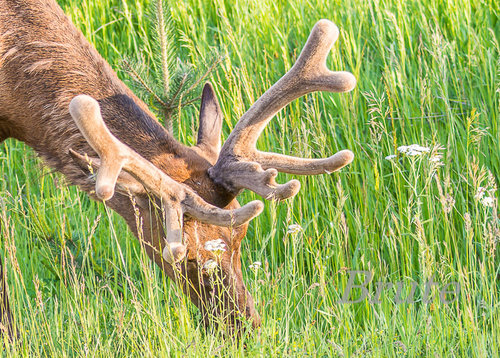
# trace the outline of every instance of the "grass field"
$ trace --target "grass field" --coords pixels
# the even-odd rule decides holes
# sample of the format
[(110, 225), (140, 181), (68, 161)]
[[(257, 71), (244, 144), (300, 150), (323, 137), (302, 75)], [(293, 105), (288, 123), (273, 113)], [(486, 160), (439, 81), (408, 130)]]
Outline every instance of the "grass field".
[[(65, 186), (63, 178), (42, 165), (35, 153), (21, 143), (9, 140), (0, 146), (0, 252), (7, 270), (11, 303), (21, 336), (17, 346), (4, 339), (4, 356), (141, 356), (256, 356), (433, 357), (456, 356), (497, 357), (500, 344), (500, 222), (498, 210), (500, 166), (499, 98), (500, 94), (499, 3), (493, 0), (419, 1), (302, 0), (289, 2), (268, 0), (206, 1), (172, 2), (172, 15), (178, 30), (184, 59), (198, 63), (215, 48), (227, 56), (212, 78), (225, 116), (224, 138), (247, 108), (293, 64), (316, 20), (328, 17), (342, 30), (328, 62), (331, 69), (352, 71), (359, 81), (356, 90), (347, 94), (311, 94), (291, 104), (273, 120), (259, 141), (259, 148), (304, 157), (325, 157), (343, 148), (355, 152), (355, 161), (337, 174), (300, 178), (302, 190), (293, 200), (278, 204), (266, 203), (265, 212), (251, 223), (248, 236), (242, 245), (244, 276), (264, 321), (261, 330), (244, 335), (240, 341), (223, 338), (221, 332), (206, 332), (198, 313), (177, 288), (147, 258), (121, 218), (73, 187)], [(58, 0), (72, 20), (117, 71), (122, 56), (155, 56), (150, 44), (151, 30), (145, 17), (148, 0)], [(403, 295), (409, 295), (413, 283), (418, 284), (414, 303), (397, 303), (396, 289), (386, 290), (377, 305), (366, 300), (351, 304), (339, 304), (351, 270), (372, 271), (374, 280), (367, 286), (372, 297), (376, 291), (375, 280), (391, 283), (403, 282)], [(430, 303), (423, 303), (424, 284), (432, 278), (440, 289), (452, 282), (460, 283), (458, 299), (449, 305), (441, 302), (436, 287)], [(187, 144), (195, 143), (197, 105), (185, 109), (176, 130), (178, 139)], [(414, 143), (430, 148), (428, 154), (402, 153), (396, 148)], [(298, 224), (304, 229), (293, 234), (286, 231), (291, 224)], [(253, 272), (249, 267), (253, 261), (262, 261), (262, 269)], [(255, 198), (251, 193), (243, 194), (240, 203)], [(354, 289), (351, 300), (362, 293)]]

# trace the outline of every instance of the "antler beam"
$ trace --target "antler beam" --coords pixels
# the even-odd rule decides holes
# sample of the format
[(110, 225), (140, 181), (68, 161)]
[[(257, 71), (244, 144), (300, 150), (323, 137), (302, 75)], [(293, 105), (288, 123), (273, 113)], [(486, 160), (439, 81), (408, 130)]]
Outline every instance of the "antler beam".
[(207, 203), (188, 187), (178, 183), (126, 145), (113, 136), (104, 123), (98, 102), (91, 97), (84, 95), (79, 95), (72, 100), (69, 107), (69, 111), (80, 130), (88, 142), (97, 153), (101, 159), (96, 181), (96, 196), (104, 201), (112, 198), (117, 180), (122, 169), (129, 173), (147, 189), (162, 200), (165, 210), (165, 221), (167, 236), (167, 244), (163, 252), (163, 257), (171, 264), (182, 260), (187, 252), (182, 240), (182, 233), (183, 215), (187, 214), (200, 221), (214, 225), (230, 227), (242, 225), (261, 213), (263, 209), (263, 203), (259, 201), (253, 201), (238, 209), (232, 210), (224, 210)]
[(239, 121), (223, 146), (217, 163), (208, 171), (213, 180), (235, 193), (245, 188), (253, 191), (265, 198), (281, 200), (294, 196), (300, 188), (300, 184), (296, 179), (280, 185), (276, 183), (275, 178), (279, 172), (304, 175), (310, 175), (328, 173), (338, 170), (351, 162), (354, 156), (350, 150), (343, 150), (328, 158), (322, 159), (303, 159), (278, 154), (261, 152), (256, 149), (256, 142), (265, 127), (269, 122), (281, 109), (294, 100), (308, 93), (317, 91), (344, 92), (352, 90), (356, 84), (356, 78), (349, 72), (334, 72), (327, 69), (326, 64), (326, 59), (333, 44), (338, 38), (339, 30), (333, 23), (327, 20), (320, 20), (314, 27), (295, 65), (276, 83), (257, 100)]

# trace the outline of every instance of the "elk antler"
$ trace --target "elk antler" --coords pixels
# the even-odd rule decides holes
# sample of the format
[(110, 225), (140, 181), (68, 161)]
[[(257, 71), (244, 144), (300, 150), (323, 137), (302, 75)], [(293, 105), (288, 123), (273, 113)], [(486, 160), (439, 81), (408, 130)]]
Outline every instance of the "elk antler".
[(236, 194), (244, 188), (249, 189), (267, 199), (274, 199), (281, 200), (294, 196), (300, 188), (300, 183), (296, 180), (292, 180), (285, 184), (280, 185), (276, 183), (275, 178), (279, 172), (294, 174), (308, 175), (330, 173), (337, 170), (350, 163), (353, 159), (353, 153), (348, 150), (343, 150), (328, 158), (322, 159), (303, 159), (272, 153), (261, 152), (256, 149), (256, 142), (262, 131), (275, 114), (289, 103), (305, 94), (317, 91), (344, 92), (352, 90), (356, 84), (356, 78), (349, 72), (332, 72), (326, 68), (326, 58), (333, 44), (338, 38), (339, 30), (333, 23), (327, 20), (320, 20), (314, 27), (295, 65), (276, 83), (258, 99), (242, 117), (237, 124), (222, 148), (217, 162), (209, 171), (211, 178), (216, 182)]
[(116, 182), (122, 168), (141, 183), (151, 192), (161, 199), (165, 208), (166, 239), (167, 243), (162, 256), (171, 264), (182, 260), (186, 253), (186, 249), (182, 242), (182, 234), (183, 214), (185, 213), (200, 221), (214, 225), (223, 226), (238, 226), (243, 224), (260, 214), (263, 209), (263, 203), (259, 201), (253, 201), (238, 209), (232, 210), (224, 210), (207, 203), (189, 188), (175, 181), (136, 152), (113, 136), (104, 123), (98, 102), (89, 96), (79, 95), (70, 102), (69, 110), (78, 127), (88, 142), (100, 157), (101, 161), (96, 180), (96, 196), (103, 200), (108, 200), (113, 196)]

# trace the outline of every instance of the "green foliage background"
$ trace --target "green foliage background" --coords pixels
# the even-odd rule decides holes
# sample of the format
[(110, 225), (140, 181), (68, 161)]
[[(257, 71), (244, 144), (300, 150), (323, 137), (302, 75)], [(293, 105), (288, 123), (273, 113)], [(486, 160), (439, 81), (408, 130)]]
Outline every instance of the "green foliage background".
[[(316, 20), (327, 17), (338, 25), (342, 33), (328, 61), (330, 69), (353, 71), (359, 86), (349, 94), (311, 94), (291, 104), (273, 120), (259, 141), (260, 149), (306, 157), (322, 157), (348, 147), (355, 153), (355, 161), (339, 173), (300, 179), (303, 187), (297, 198), (278, 205), (267, 202), (265, 212), (253, 221), (243, 247), (243, 266), (247, 284), (263, 317), (263, 327), (237, 341), (222, 338), (220, 332), (207, 333), (201, 325), (198, 313), (179, 291), (146, 257), (121, 218), (74, 188), (65, 186), (62, 177), (41, 166), (33, 151), (10, 139), (0, 146), (0, 216), (2, 241), (0, 248), (9, 281), (10, 296), (21, 338), (15, 346), (4, 338), (4, 356), (326, 356), (497, 356), (500, 342), (500, 282), (498, 191), (500, 169), (499, 146), (499, 3), (495, 1), (382, 1), (328, 0), (274, 1), (268, 0), (208, 1), (193, 0), (171, 3), (173, 20), (180, 31), (178, 42), (183, 58), (196, 64), (207, 60), (214, 49), (227, 56), (212, 79), (225, 116), (224, 138), (247, 108), (293, 64)], [(146, 26), (147, 0), (58, 0), (65, 12), (117, 71), (123, 55), (152, 60), (151, 29)], [(375, 281), (404, 282), (407, 294), (413, 281), (419, 284), (415, 304), (395, 304), (395, 290), (388, 290), (380, 304), (359, 303), (347, 305), (337, 303), (348, 280), (347, 270), (371, 270)], [(437, 290), (431, 304), (421, 303), (423, 284), (432, 277), (442, 286), (457, 280), (461, 285), (459, 300), (447, 306), (439, 302)], [(383, 158), (397, 153), (397, 147), (414, 143), (441, 149), (443, 167), (429, 161), (430, 156)], [(184, 109), (175, 133), (186, 144), (194, 144), (197, 125), (197, 105)], [(485, 206), (476, 195), (481, 186), (494, 198), (493, 207)], [(297, 234), (287, 234), (287, 226), (298, 223), (305, 229)], [(263, 268), (255, 273), (248, 268), (253, 261), (263, 261)], [(253, 193), (244, 193), (242, 203), (253, 198)], [(377, 287), (373, 281), (369, 286), (372, 295)]]

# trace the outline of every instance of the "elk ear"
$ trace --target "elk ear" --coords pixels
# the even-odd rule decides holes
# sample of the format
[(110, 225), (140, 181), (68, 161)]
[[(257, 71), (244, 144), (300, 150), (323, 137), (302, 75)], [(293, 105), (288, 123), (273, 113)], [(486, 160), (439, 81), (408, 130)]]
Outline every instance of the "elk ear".
[(222, 121), (222, 113), (212, 85), (208, 82), (204, 85), (201, 102), (197, 146), (208, 154), (217, 158), (220, 150), (221, 143), (220, 139), (221, 135)]
[[(118, 177), (116, 185), (117, 190), (123, 194), (128, 194), (129, 191), (132, 195), (146, 194), (146, 191), (142, 184), (138, 181), (131, 175), (124, 171), (121, 171)], [(69, 153), (74, 162), (85, 172), (88, 173), (88, 172), (97, 173), (97, 172), (101, 165), (101, 160), (98, 158), (88, 157), (87, 154), (83, 155), (71, 149), (70, 148)]]

